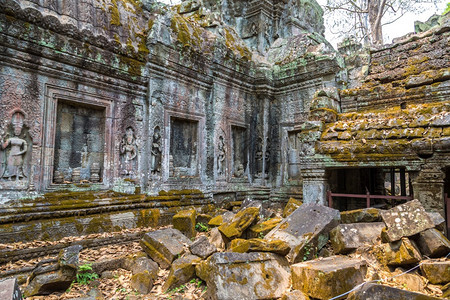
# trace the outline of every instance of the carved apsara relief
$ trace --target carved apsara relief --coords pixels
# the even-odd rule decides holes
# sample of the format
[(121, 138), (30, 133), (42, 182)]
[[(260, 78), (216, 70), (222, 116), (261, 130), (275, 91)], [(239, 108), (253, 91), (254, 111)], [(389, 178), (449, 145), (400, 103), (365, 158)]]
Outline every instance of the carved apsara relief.
[(121, 175), (128, 178), (132, 178), (136, 175), (138, 149), (134, 130), (132, 127), (128, 127), (125, 134), (122, 139), (120, 146), (121, 162), (122, 166), (121, 171)]
[(1, 178), (5, 180), (21, 180), (27, 177), (24, 171), (25, 154), (27, 154), (29, 146), (23, 135), (24, 123), (25, 116), (21, 111), (17, 111), (13, 113), (11, 121), (12, 131), (12, 135), (8, 134), (0, 140), (0, 148), (5, 152), (4, 159), (2, 162), (2, 167)]

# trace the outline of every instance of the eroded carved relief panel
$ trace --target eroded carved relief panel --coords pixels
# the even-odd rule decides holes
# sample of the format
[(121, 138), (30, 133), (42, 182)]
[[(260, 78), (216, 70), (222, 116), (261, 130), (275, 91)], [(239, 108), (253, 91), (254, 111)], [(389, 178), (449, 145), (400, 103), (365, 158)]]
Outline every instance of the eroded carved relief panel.
[(246, 137), (246, 128), (237, 126), (231, 126), (232, 142), (232, 177), (237, 178), (244, 179), (248, 172), (248, 141)]
[(198, 176), (198, 121), (191, 120), (172, 117), (170, 123), (170, 147), (169, 164), (170, 172), (172, 177), (194, 177)]
[(57, 110), (54, 161), (53, 183), (91, 181), (92, 174), (98, 174), (93, 176), (94, 181), (100, 181), (100, 173), (103, 168), (104, 158), (104, 142), (105, 124), (104, 109), (95, 108), (67, 102), (59, 101)]

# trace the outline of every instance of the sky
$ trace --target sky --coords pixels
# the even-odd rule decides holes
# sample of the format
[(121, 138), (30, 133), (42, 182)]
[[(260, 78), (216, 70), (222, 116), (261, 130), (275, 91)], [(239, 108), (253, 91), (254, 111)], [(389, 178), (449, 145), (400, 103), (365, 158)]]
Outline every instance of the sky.
[[(430, 6), (424, 12), (419, 14), (411, 13), (406, 14), (395, 22), (389, 25), (383, 26), (383, 32), (385, 43), (390, 43), (393, 38), (399, 37), (414, 31), (414, 21), (418, 20), (424, 22), (435, 13), (440, 14), (445, 10), (446, 4), (448, 0), (438, 0), (436, 4), (428, 4), (427, 7)], [(325, 37), (335, 46), (340, 39), (332, 34), (329, 30), (326, 30)], [(170, 4), (176, 4), (182, 1), (180, 0), (159, 0), (159, 1)], [(315, 0), (321, 5), (326, 4), (327, 0)]]

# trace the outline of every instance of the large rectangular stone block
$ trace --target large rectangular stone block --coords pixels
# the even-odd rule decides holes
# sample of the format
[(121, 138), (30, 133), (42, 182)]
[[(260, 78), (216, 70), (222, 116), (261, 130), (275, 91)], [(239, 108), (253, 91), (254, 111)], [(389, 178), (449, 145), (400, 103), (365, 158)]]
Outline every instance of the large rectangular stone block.
[(418, 200), (413, 200), (386, 211), (381, 211), (381, 216), (387, 227), (386, 236), (389, 240), (391, 242), (399, 240), (403, 237), (408, 237), (434, 227), (434, 223), (421, 204)]
[(165, 269), (169, 268), (171, 264), (177, 257), (179, 255), (184, 253), (186, 248), (191, 244), (190, 240), (178, 230), (171, 228), (159, 230), (153, 232), (147, 233), (144, 235), (140, 242), (140, 244), (145, 252), (156, 262), (158, 263), (161, 268)]
[(196, 267), (196, 274), (207, 283), (208, 289), (208, 299), (232, 300), (243, 299), (267, 299), (280, 298), (290, 285), (290, 276), (288, 263), (284, 257), (271, 253), (258, 253), (260, 252), (246, 253), (223, 252), (221, 253), (215, 253)]
[(364, 223), (346, 224), (342, 224), (333, 229), (330, 233), (330, 240), (334, 250), (337, 253), (347, 253), (352, 251), (366, 244), (374, 244), (374, 242), (380, 235), (382, 230), (386, 225), (382, 222), (376, 222), (372, 223)]
[(354, 259), (338, 256), (334, 256), (319, 260), (309, 261), (292, 265), (291, 267), (292, 279), (292, 287), (302, 291), (309, 296), (318, 299), (329, 299), (349, 291), (356, 286), (364, 281), (365, 276), (367, 272), (367, 263), (363, 260)]
[(291, 250), (287, 256), (290, 263), (296, 263), (312, 257), (325, 245), (328, 240), (328, 233), (339, 224), (340, 214), (338, 210), (315, 204), (303, 204), (296, 210), (266, 235), (264, 239), (269, 240), (280, 240), (289, 244)]

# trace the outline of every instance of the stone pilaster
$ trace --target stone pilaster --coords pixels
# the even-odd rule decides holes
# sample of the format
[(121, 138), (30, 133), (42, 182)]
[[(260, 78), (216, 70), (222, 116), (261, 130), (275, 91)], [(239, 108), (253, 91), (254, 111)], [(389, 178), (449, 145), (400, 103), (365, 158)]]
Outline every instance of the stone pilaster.
[(443, 213), (444, 209), (444, 183), (445, 173), (439, 167), (435, 166), (436, 167), (428, 167), (422, 168), (412, 182), (414, 197), (419, 200), (427, 211), (434, 211), (438, 212)]
[(328, 179), (326, 175), (326, 169), (317, 169), (315, 170), (302, 170), (303, 186), (303, 199), (304, 203), (314, 203), (318, 204), (327, 205), (327, 199), (326, 195), (329, 187), (328, 184)]

